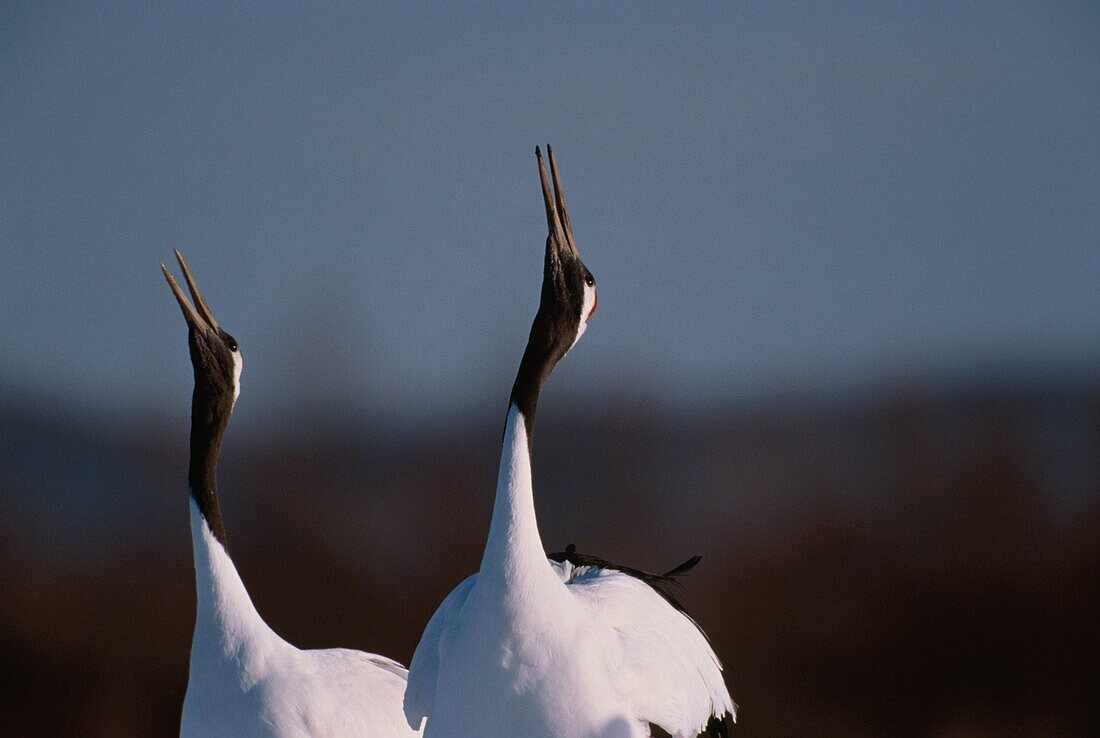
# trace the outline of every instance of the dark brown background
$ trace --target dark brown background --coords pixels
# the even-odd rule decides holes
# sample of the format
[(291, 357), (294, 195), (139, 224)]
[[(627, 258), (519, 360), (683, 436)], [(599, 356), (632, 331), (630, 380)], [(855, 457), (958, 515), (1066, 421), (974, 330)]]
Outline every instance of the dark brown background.
[[(572, 405), (559, 394), (544, 404), (535, 445), (536, 491), (544, 540), (551, 549), (571, 543), (607, 557), (658, 570), (701, 552), (704, 562), (686, 579), (684, 598), (726, 662), (729, 687), (741, 708), (740, 735), (1086, 735), (1097, 722), (1094, 683), (1098, 613), (1100, 393), (1095, 385), (969, 385), (958, 387), (919, 385), (882, 387), (872, 396), (840, 403), (784, 397), (712, 408), (703, 416), (681, 417), (617, 398)], [(186, 680), (194, 601), (185, 491), (186, 428), (158, 424), (125, 428), (99, 419), (38, 410), (9, 399), (0, 408), (0, 547), (5, 565), (0, 610), (0, 733), (7, 735), (166, 735), (176, 731)], [(488, 413), (419, 432), (395, 429), (363, 417), (298, 418), (256, 438), (227, 438), (222, 485), (231, 552), (263, 617), (299, 647), (351, 646), (408, 660), (434, 605), (478, 563), (490, 513), (502, 419)]]

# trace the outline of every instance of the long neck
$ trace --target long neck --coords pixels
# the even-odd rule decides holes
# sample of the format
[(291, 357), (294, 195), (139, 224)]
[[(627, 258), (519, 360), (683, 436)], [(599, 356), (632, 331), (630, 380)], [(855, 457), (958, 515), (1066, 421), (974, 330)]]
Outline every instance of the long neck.
[(217, 465), (221, 444), (232, 408), (232, 402), (219, 393), (210, 393), (197, 383), (192, 406), (191, 454), (188, 478), (191, 495), (191, 523), (197, 599), (196, 622), (192, 650), (192, 669), (217, 670), (226, 667), (235, 672), (243, 665), (246, 669), (254, 669), (256, 659), (265, 653), (252, 646), (269, 643), (274, 635), (259, 616), (226, 549), (224, 528), (218, 498)]
[(231, 403), (227, 408), (224, 399), (211, 394), (202, 384), (196, 382), (192, 403), (192, 421), (190, 443), (190, 458), (188, 481), (191, 496), (214, 537), (225, 547), (227, 543), (225, 529), (220, 509), (217, 481), (217, 466), (221, 445), (231, 412)]
[(508, 590), (522, 592), (534, 588), (554, 590), (561, 589), (561, 583), (548, 564), (538, 528), (535, 510), (531, 466), (531, 438), (539, 395), (543, 384), (559, 357), (540, 349), (534, 329), (512, 390), (507, 416), (492, 520), (479, 577), (499, 580)]
[(221, 541), (216, 538), (194, 499), (191, 503), (191, 527), (196, 583), (196, 616), (191, 655), (192, 682), (219, 674), (257, 674), (273, 645), (281, 642), (258, 614), (236, 569)]
[(492, 520), (480, 571), (498, 570), (510, 575), (517, 573), (516, 567), (536, 562), (546, 565), (545, 553), (538, 530), (534, 504), (528, 428), (523, 414), (515, 404), (510, 403), (506, 422)]
[[(550, 319), (546, 318), (546, 309), (541, 308), (535, 320), (517, 374), (510, 396), (510, 407), (515, 406), (524, 415), (528, 445), (533, 431), (539, 397), (544, 384), (555, 366), (565, 353), (555, 348)], [(543, 297), (544, 305), (547, 297)]]

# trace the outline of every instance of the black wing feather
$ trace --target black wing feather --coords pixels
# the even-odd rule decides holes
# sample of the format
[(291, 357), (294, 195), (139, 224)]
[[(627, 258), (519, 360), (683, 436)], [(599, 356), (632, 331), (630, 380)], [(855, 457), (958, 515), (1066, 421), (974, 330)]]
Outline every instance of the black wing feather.
[(548, 554), (548, 558), (560, 563), (567, 561), (575, 567), (588, 566), (619, 571), (642, 581), (651, 587), (678, 611), (690, 617), (685, 608), (677, 598), (676, 591), (681, 586), (677, 578), (693, 569), (701, 560), (701, 556), (696, 555), (665, 573), (653, 573), (614, 563), (592, 555), (577, 553), (575, 544), (569, 544), (563, 552)]

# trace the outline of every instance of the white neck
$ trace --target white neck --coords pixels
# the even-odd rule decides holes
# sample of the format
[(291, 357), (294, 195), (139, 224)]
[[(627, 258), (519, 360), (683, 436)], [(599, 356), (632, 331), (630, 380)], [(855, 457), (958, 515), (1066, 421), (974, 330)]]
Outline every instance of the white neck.
[(515, 592), (525, 593), (533, 589), (565, 594), (565, 589), (548, 562), (538, 529), (534, 504), (530, 454), (525, 419), (513, 403), (509, 408), (506, 425), (492, 520), (478, 580), (494, 581)]
[(226, 667), (246, 678), (248, 674), (256, 675), (261, 670), (275, 643), (282, 641), (263, 621), (256, 610), (237, 571), (224, 547), (214, 536), (195, 503), (192, 499), (190, 503), (192, 537), (197, 596), (196, 621), (191, 656), (192, 678), (197, 668), (204, 671)]

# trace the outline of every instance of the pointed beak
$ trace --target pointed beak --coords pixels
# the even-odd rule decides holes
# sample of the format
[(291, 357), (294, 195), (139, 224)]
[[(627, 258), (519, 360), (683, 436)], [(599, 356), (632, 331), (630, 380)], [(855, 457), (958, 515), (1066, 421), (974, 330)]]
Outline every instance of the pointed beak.
[(180, 266), (195, 304), (193, 307), (186, 296), (166, 266), (162, 262), (161, 269), (180, 306), (186, 321), (190, 327), (204, 333), (211, 330), (218, 331), (218, 325), (196, 284), (188, 266), (182, 255), (178, 249), (173, 249), (175, 255)]
[(539, 147), (536, 147), (536, 155), (548, 225), (549, 237), (559, 252), (569, 252), (575, 259), (579, 257), (570, 223), (561, 183), (559, 177), (555, 159), (551, 147), (547, 144), (547, 152), (550, 163), (550, 171), (553, 183), (552, 191)]

